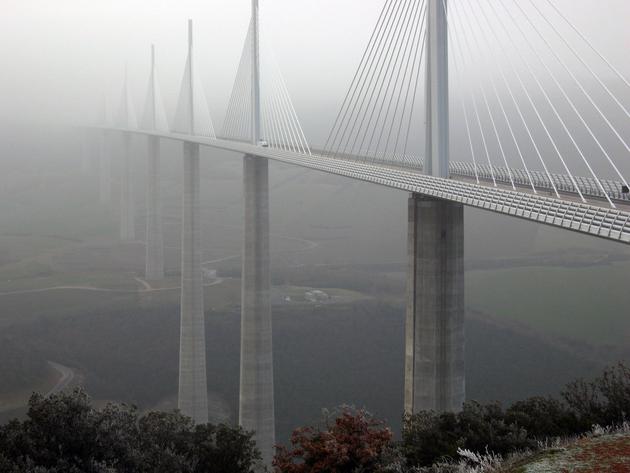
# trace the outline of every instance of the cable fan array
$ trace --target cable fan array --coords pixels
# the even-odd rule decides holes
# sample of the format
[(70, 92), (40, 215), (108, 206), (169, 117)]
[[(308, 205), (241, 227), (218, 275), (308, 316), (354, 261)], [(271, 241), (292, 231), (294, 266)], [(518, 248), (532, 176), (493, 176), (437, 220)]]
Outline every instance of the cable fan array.
[(165, 132), (169, 132), (169, 127), (167, 117), (161, 97), (162, 97), (159, 84), (155, 58), (155, 48), (153, 44), (151, 47), (151, 63), (150, 74), (145, 102), (143, 117), (140, 126), (144, 129)]
[[(273, 51), (265, 36), (261, 35), (259, 45), (259, 59), (261, 73), (260, 82), (260, 94), (261, 140), (265, 146), (285, 151), (310, 155), (311, 151), (299, 121)], [(253, 112), (252, 107), (254, 91), (252, 77), (253, 59), (254, 24), (252, 19), (249, 27), (221, 134), (222, 138), (232, 140), (248, 142), (252, 141)]]
[[(626, 137), (629, 114), (624, 102), (571, 40), (571, 35), (626, 91), (630, 83), (559, 9), (551, 0), (387, 0), (376, 25), (325, 145), (324, 154), (328, 156), (421, 168), (424, 154), (424, 109), (426, 74), (426, 21), (429, 1), (443, 2), (444, 9), (448, 9), (448, 21), (451, 78), (451, 174), (516, 187), (530, 187), (534, 194), (541, 190), (560, 196), (560, 192), (576, 193), (583, 202), (589, 196), (604, 198), (614, 207), (613, 199), (628, 199), (628, 183), (618, 162), (621, 155), (628, 168), (630, 149)], [(472, 167), (460, 161), (465, 153), (470, 155)], [(614, 118), (614, 109), (622, 118)]]
[[(451, 176), (516, 188), (528, 187), (532, 193), (548, 192), (560, 198), (560, 194), (573, 193), (585, 203), (588, 196), (607, 200), (612, 208), (618, 200), (630, 201), (630, 186), (625, 176), (630, 169), (629, 82), (551, 0), (386, 0), (322, 152), (324, 156), (422, 169), (424, 149), (427, 29), (430, 1), (447, 9), (450, 78)], [(221, 138), (252, 143), (254, 118), (252, 107), (256, 92), (253, 77), (255, 59), (260, 65), (260, 142), (255, 144), (293, 153), (312, 154), (269, 43), (262, 34), (257, 58), (253, 58), (255, 22), (251, 20), (221, 134)], [(189, 50), (172, 131), (216, 138), (193, 52), (192, 27), (189, 23)], [(142, 127), (166, 132), (168, 126), (159, 93), (154, 60)], [(136, 122), (126, 78), (117, 123), (122, 128), (136, 128)]]
[(324, 148), (325, 154), (329, 156), (359, 159), (372, 162), (381, 161), (394, 161), (406, 164), (421, 165), (421, 158), (410, 151), (417, 138), (417, 130), (412, 128), (413, 119), (418, 113), (420, 84), (424, 82), (423, 67), (425, 53), (427, 0), (387, 0), (370, 39)]
[[(584, 203), (588, 195), (607, 199), (611, 207), (615, 207), (612, 199), (627, 198), (628, 183), (618, 163), (620, 155), (627, 165), (630, 151), (620, 123), (627, 125), (630, 115), (623, 102), (602, 77), (602, 73), (589, 64), (587, 51), (624, 88), (630, 88), (630, 84), (559, 9), (552, 0), (450, 0), (448, 19), (451, 59), (455, 78), (457, 110), (462, 110), (450, 122), (465, 138), (472, 161), (475, 179), (509, 184), (513, 189), (520, 185), (530, 186), (533, 192), (550, 191), (557, 196), (564, 191), (576, 193)], [(622, 120), (613, 119), (614, 113), (604, 114), (604, 108), (621, 113)], [(579, 45), (573, 45), (571, 39), (578, 41)]]
[(189, 20), (189, 31), (188, 54), (180, 90), (179, 98), (173, 124), (173, 131), (186, 134), (205, 136), (212, 138), (216, 137), (214, 128), (203, 86), (196, 65), (196, 58), (193, 47), (193, 40), (192, 21)]

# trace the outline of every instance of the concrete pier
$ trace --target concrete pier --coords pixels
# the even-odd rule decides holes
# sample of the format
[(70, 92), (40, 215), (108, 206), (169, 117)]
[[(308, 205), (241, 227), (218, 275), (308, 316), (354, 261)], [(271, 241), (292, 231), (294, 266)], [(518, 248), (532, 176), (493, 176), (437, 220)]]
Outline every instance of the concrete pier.
[(99, 202), (102, 204), (107, 204), (111, 202), (112, 193), (111, 184), (111, 165), (110, 142), (111, 136), (107, 131), (103, 131), (99, 141)]
[(273, 371), (272, 324), (270, 297), (269, 209), (268, 160), (260, 157), (244, 156), (244, 228), (245, 234), (243, 251), (242, 284), (241, 354), (239, 423), (247, 430), (255, 431), (254, 439), (261, 452), (264, 465), (270, 465), (273, 457), (275, 440), (274, 389)]
[(405, 412), (413, 413), (425, 410), (457, 412), (461, 410), (465, 397), (464, 272), (463, 260), (464, 252), (464, 228), (463, 205), (416, 195), (412, 195), (409, 200), (408, 257), (408, 295), (406, 321), (405, 386)]
[(181, 275), (181, 316), (178, 405), (181, 412), (190, 417), (198, 424), (207, 423), (208, 419), (206, 359), (203, 287), (201, 264), (202, 255), (200, 201), (200, 161), (198, 144), (184, 143), (183, 206), (182, 232)]
[(148, 139), (147, 177), (146, 198), (147, 205), (146, 236), (145, 275), (146, 280), (161, 280), (164, 276), (164, 253), (162, 219), (162, 212), (160, 182), (160, 139), (151, 135)]
[(96, 148), (95, 143), (96, 145), (97, 132), (93, 131), (84, 130), (79, 133), (79, 143), (81, 159), (81, 176), (90, 176), (94, 170), (94, 152)]
[(131, 135), (127, 133), (123, 133), (123, 154), (122, 161), (121, 184), (120, 217), (120, 236), (123, 241), (133, 241), (135, 238), (135, 204), (133, 184), (133, 167), (131, 159)]

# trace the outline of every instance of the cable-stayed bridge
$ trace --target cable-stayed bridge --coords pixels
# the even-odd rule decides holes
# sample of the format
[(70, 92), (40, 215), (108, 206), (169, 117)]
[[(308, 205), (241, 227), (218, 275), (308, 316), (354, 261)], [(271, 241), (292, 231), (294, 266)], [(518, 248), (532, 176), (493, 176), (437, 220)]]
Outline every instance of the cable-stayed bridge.
[[(197, 66), (197, 48), (189, 22), (187, 59), (174, 119), (169, 123), (160, 92), (154, 50), (144, 112), (138, 123), (126, 78), (117, 119), (104, 119), (89, 131), (122, 136), (124, 147), (120, 224), (122, 240), (134, 240), (133, 183), (130, 163), (130, 141), (135, 134), (147, 138), (148, 156), (146, 278), (159, 280), (164, 273), (159, 180), (161, 139), (183, 142), (182, 273), (179, 407), (199, 423), (208, 420), (201, 262), (199, 148), (203, 146), (244, 155), (244, 222), (240, 401), (239, 422), (254, 431), (266, 463), (270, 462), (274, 441), (273, 363), (270, 287), (268, 159), (398, 189), (409, 193), (408, 282), (405, 378), (405, 411), (459, 409), (465, 398), (463, 247), (464, 207), (473, 207), (622, 243), (630, 243), (630, 190), (625, 176), (630, 163), (628, 95), (630, 82), (555, 4), (555, 0), (386, 0), (324, 146), (310, 146), (260, 20), (258, 0), (252, 0), (252, 15), (223, 126), (215, 129)], [(107, 200), (111, 194), (109, 175), (101, 173), (101, 198)]]

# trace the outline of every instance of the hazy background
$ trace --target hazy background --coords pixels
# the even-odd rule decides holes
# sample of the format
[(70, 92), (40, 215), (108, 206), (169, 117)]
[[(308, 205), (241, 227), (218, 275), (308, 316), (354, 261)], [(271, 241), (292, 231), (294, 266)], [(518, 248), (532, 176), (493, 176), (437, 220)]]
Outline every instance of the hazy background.
[[(166, 256), (170, 292), (146, 294), (136, 278), (143, 276), (144, 177), (146, 170), (146, 139), (133, 138), (138, 243), (118, 242), (118, 189), (121, 151), (119, 136), (110, 134), (105, 151), (112, 159), (114, 191), (111, 204), (98, 203), (95, 141), (86, 143), (72, 126), (95, 120), (104, 97), (115, 111), (127, 63), (137, 111), (142, 110), (148, 72), (149, 44), (157, 45), (160, 80), (169, 114), (173, 112), (185, 59), (186, 19), (194, 18), (198, 60), (216, 127), (221, 127), (249, 19), (250, 1), (3, 1), (0, 19), (0, 383), (0, 420), (24, 413), (23, 404), (32, 390), (47, 392), (59, 381), (48, 360), (68, 366), (98, 402), (112, 400), (138, 403), (142, 409), (176, 406), (179, 303), (178, 291), (181, 190), (181, 144), (164, 141), (162, 150)], [(402, 408), (403, 341), (406, 256), (406, 193), (280, 164), (270, 164), (274, 302), (274, 347), (279, 441), (287, 438), (290, 429), (318, 418), (320, 409), (346, 403), (367, 407), (398, 427)], [(557, 394), (564, 383), (580, 376), (595, 376), (603, 365), (628, 357), (630, 251), (624, 246), (467, 208), (466, 223), (467, 386), (469, 399), (511, 401), (536, 394)], [(312, 144), (323, 143), (383, 4), (381, 0), (261, 0), (265, 30), (272, 40), (298, 114)], [(224, 282), (206, 290), (209, 384), (213, 419), (237, 419), (240, 253), (242, 237), (241, 156), (202, 148), (204, 257)], [(630, 4), (624, 0), (556, 2), (617, 67), (628, 75)], [(317, 287), (335, 296), (333, 304), (309, 304), (303, 293)], [(453, 129), (454, 149), (465, 155), (460, 126)], [(628, 93), (605, 68), (598, 69), (626, 99)], [(106, 291), (49, 290), (61, 286), (93, 286)], [(627, 118), (611, 111), (627, 137)], [(625, 153), (614, 155), (621, 166), (630, 166)], [(470, 77), (483, 77), (484, 69), (479, 66)]]
[[(125, 62), (127, 63), (138, 110), (142, 110), (148, 72), (150, 43), (156, 44), (161, 83), (168, 111), (173, 111), (185, 60), (186, 46), (186, 19), (194, 19), (198, 61), (215, 123), (221, 124), (230, 94), (250, 16), (250, 2), (246, 0), (179, 1), (125, 0), (98, 1), (92, 0), (3, 0), (0, 22), (0, 54), (3, 72), (0, 76), (0, 120), (12, 122), (77, 123), (96, 116), (105, 95), (113, 108), (118, 106)], [(384, 2), (380, 0), (261, 0), (264, 33), (270, 37), (299, 115), (304, 124), (307, 137), (316, 143), (321, 140), (322, 127), (328, 131), (369, 38)], [(562, 10), (610, 60), (617, 67), (627, 74), (630, 70), (627, 58), (630, 41), (626, 18), (630, 17), (630, 4), (624, 0), (554, 0)]]

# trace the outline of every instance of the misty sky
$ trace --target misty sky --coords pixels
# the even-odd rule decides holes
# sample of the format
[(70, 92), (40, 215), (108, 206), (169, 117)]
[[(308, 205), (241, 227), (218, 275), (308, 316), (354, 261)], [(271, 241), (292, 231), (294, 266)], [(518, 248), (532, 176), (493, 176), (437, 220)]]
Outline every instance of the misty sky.
[[(0, 55), (4, 69), (0, 77), (0, 122), (73, 121), (94, 114), (104, 93), (113, 107), (118, 101), (124, 66), (127, 61), (138, 111), (142, 109), (147, 74), (150, 42), (156, 43), (162, 88), (166, 96), (167, 108), (173, 109), (185, 58), (186, 18), (195, 19), (199, 65), (215, 120), (220, 124), (228, 100), (249, 18), (250, 0), (4, 0), (0, 20)], [(322, 120), (331, 120), (351, 78), (383, 4), (383, 0), (261, 0), (266, 31), (270, 36), (299, 115), (325, 110)], [(561, 8), (624, 73), (630, 70), (628, 64), (630, 3), (626, 0), (555, 0)], [(547, 0), (535, 0), (542, 5)]]

